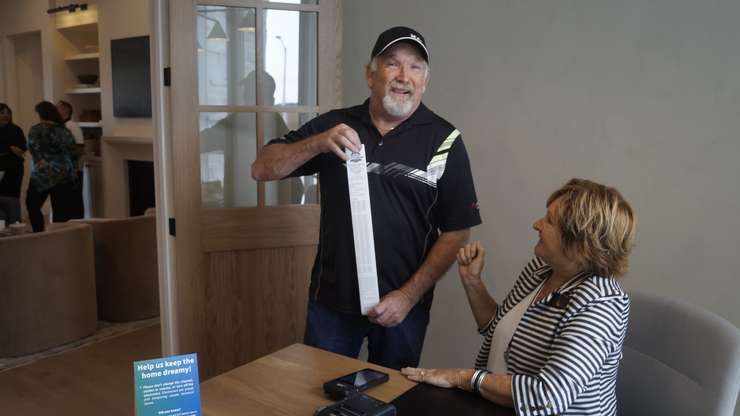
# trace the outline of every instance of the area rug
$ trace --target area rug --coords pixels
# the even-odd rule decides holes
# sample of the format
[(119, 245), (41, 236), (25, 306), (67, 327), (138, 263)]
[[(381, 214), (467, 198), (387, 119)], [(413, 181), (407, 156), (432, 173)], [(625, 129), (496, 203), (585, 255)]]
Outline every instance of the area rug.
[(78, 340), (40, 352), (19, 357), (7, 358), (0, 357), (0, 373), (15, 368), (27, 365), (44, 358), (46, 358), (84, 347), (137, 330), (155, 325), (161, 321), (159, 317), (149, 319), (130, 322), (118, 323), (103, 321), (98, 321), (98, 328), (96, 332), (85, 338)]

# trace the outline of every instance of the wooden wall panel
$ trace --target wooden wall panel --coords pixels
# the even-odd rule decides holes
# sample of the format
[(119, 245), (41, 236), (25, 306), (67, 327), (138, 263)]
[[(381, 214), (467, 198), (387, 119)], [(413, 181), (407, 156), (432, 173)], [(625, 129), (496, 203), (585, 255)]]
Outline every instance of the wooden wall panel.
[(205, 359), (200, 361), (206, 365), (205, 374), (216, 375), (294, 343), (302, 341), (304, 329), (310, 273), (317, 247), (313, 245), (283, 248), (233, 251), (208, 253), (206, 288), (206, 332)]
[(201, 210), (202, 240), (202, 250), (208, 252), (251, 250), (262, 248), (273, 248), (315, 245), (319, 237), (320, 207), (316, 203), (307, 205), (290, 205), (256, 208), (233, 208), (205, 209)]

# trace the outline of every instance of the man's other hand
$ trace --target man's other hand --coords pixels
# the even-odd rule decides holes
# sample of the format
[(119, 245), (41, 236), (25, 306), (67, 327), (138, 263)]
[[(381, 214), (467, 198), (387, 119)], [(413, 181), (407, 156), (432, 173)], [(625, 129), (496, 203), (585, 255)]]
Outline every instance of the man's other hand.
[(412, 307), (413, 303), (409, 297), (401, 290), (394, 290), (385, 295), (375, 307), (368, 312), (368, 319), (373, 323), (386, 327), (393, 327), (401, 323), (405, 318)]

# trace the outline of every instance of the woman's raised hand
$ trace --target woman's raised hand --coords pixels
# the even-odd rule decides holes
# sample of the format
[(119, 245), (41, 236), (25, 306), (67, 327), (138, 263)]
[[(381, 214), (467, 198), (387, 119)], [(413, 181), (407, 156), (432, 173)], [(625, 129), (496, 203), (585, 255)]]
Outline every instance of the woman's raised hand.
[(458, 251), (457, 255), (458, 269), (461, 279), (465, 282), (480, 281), (480, 276), (485, 264), (485, 251), (480, 242), (478, 240), (467, 244)]

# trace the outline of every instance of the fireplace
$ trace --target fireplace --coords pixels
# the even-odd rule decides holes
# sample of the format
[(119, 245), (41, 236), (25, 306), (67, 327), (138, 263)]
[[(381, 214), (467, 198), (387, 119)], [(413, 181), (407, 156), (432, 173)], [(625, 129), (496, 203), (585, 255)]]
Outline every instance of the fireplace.
[(146, 209), (155, 206), (154, 169), (153, 161), (149, 161), (127, 160), (128, 169), (129, 209), (129, 215), (134, 216), (143, 215)]
[[(141, 175), (148, 179), (140, 179), (136, 172), (142, 162), (148, 162), (152, 167), (153, 155), (152, 138), (140, 137), (125, 137), (103, 136), (101, 140), (103, 191), (104, 198), (103, 207), (106, 218), (121, 218), (129, 216), (136, 212), (142, 212), (141, 208), (145, 209), (154, 205), (153, 188), (153, 170), (150, 166), (147, 173)], [(139, 202), (140, 195), (148, 195), (149, 200)], [(137, 190), (141, 184), (144, 191)]]

